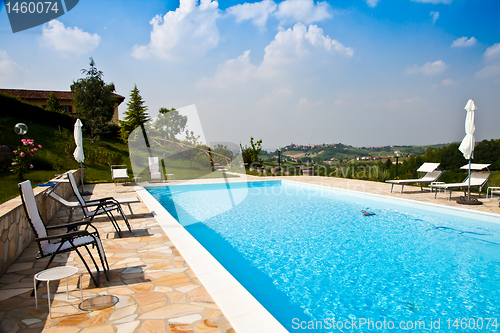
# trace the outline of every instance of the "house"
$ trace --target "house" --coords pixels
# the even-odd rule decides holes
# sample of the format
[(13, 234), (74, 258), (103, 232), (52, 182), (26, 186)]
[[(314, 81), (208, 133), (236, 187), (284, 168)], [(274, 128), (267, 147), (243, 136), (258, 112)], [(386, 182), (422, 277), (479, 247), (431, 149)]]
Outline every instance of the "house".
[[(73, 93), (69, 91), (54, 91), (34, 90), (12, 89), (0, 89), (0, 93), (16, 97), (27, 102), (40, 107), (45, 108), (47, 104), (47, 101), (51, 92), (53, 92), (59, 101), (62, 109), (68, 114), (72, 115), (76, 113), (76, 106), (73, 99)], [(114, 96), (118, 98), (118, 103), (115, 107), (113, 117), (111, 122), (118, 125), (118, 106), (126, 99), (123, 96), (113, 93)]]

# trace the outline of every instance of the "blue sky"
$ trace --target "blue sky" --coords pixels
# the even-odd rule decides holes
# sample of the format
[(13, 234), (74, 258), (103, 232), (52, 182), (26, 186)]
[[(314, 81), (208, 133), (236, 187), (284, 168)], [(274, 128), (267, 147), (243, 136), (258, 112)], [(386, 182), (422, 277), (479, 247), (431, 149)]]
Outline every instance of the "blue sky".
[[(91, 55), (108, 82), (114, 82), (117, 93), (127, 97), (136, 83), (152, 117), (156, 116), (160, 107), (182, 107), (195, 104), (207, 140), (248, 144), (250, 136), (263, 140), (264, 147), (269, 148), (295, 143), (343, 143), (359, 146), (426, 144), (460, 141), (464, 137), (465, 105), (470, 97), (476, 102), (476, 140), (499, 138), (500, 110), (500, 2), (496, 0), (353, 0), (326, 1), (298, 0), (245, 2), (231, 1), (104, 1), (82, 0), (72, 11), (46, 24), (13, 34), (4, 7), (0, 12), (0, 88), (68, 90), (72, 82), (81, 77), (81, 69), (88, 68), (88, 59)], [(121, 114), (127, 109), (124, 102), (120, 107)]]

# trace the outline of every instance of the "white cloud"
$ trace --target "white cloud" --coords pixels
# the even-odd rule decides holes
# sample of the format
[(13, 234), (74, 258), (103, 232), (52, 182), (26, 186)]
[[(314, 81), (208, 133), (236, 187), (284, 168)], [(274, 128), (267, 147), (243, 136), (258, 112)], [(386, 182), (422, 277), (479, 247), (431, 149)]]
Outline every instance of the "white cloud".
[(322, 101), (312, 102), (305, 97), (302, 97), (299, 101), (296, 106), (296, 109), (299, 110), (303, 111), (305, 110), (314, 108), (315, 109), (320, 109), (324, 108), (324, 104)]
[(334, 101), (333, 106), (335, 108), (340, 108), (348, 106), (352, 105), (351, 104), (342, 99), (338, 99)]
[(319, 2), (315, 5), (313, 0), (285, 0), (279, 4), (278, 9), (275, 13), (276, 16), (282, 23), (301, 22), (308, 24), (315, 22), (324, 20), (332, 17), (329, 4), (325, 2)]
[(318, 59), (331, 58), (333, 55), (338, 54), (349, 57), (353, 55), (354, 52), (352, 48), (346, 47), (341, 43), (323, 34), (323, 30), (315, 25), (310, 25), (308, 29), (303, 23), (296, 23), (293, 28), (280, 31), (276, 34), (275, 38), (270, 44), (265, 47), (263, 60), (259, 66), (252, 65), (250, 61), (249, 50), (245, 51), (244, 54), (234, 59), (226, 61), (223, 65), (219, 66), (214, 77), (210, 78), (203, 77), (197, 86), (206, 87), (212, 86), (219, 87), (229, 87), (233, 84), (246, 82), (250, 79), (266, 79), (275, 78), (284, 73), (291, 73), (298, 68), (308, 68), (305, 64), (318, 63)]
[(474, 45), (477, 41), (475, 37), (471, 37), (469, 38), (465, 37), (461, 37), (453, 41), (451, 47), (470, 47)]
[(484, 58), (488, 61), (489, 61), (500, 58), (500, 43), (497, 43), (492, 46), (488, 48), (487, 49), (484, 54)]
[(407, 104), (412, 104), (421, 103), (422, 101), (423, 100), (419, 97), (414, 97), (406, 99), (402, 102), (404, 103)]
[(441, 3), (446, 4), (451, 4), (453, 0), (413, 0), (411, 1), (422, 3), (426, 3), (437, 4)]
[(271, 0), (262, 0), (264, 1), (253, 3), (249, 3), (239, 4), (231, 7), (227, 9), (228, 14), (236, 16), (236, 21), (241, 22), (247, 20), (251, 20), (253, 24), (261, 29), (265, 27), (268, 17), (272, 13), (276, 10), (277, 6), (275, 2)]
[(431, 17), (432, 15), (432, 21), (434, 25), (435, 23), (439, 17), (439, 12), (437, 12), (431, 11), (430, 14)]
[(500, 64), (496, 64), (498, 65), (489, 65), (484, 68), (476, 73), (476, 77), (480, 78), (484, 78), (500, 76)]
[(354, 52), (352, 48), (346, 47), (341, 43), (323, 34), (323, 30), (315, 25), (310, 25), (308, 30), (303, 23), (296, 23), (294, 27), (277, 33), (274, 40), (265, 48), (265, 53), (263, 61), (260, 67), (266, 72), (270, 73), (278, 67), (292, 63), (302, 58), (315, 51), (325, 51), (330, 54), (337, 53), (347, 56), (352, 56)]
[(488, 48), (485, 52), (483, 56), (485, 60), (489, 64), (481, 70), (476, 73), (476, 77), (481, 78), (495, 77), (500, 76), (500, 43), (497, 43), (492, 46)]
[(296, 107), (298, 109), (306, 109), (310, 107), (311, 105), (307, 98), (304, 97), (300, 99)]
[(446, 79), (442, 80), (441, 84), (443, 85), (441, 86), (452, 86), (458, 83), (453, 80), (449, 78)]
[(0, 50), (0, 85), (6, 88), (16, 88), (12, 85), (21, 83), (21, 77), (24, 77), (24, 74), (26, 74), (26, 71), (11, 59), (7, 52), (3, 50)]
[(404, 72), (407, 74), (411, 74), (422, 73), (426, 75), (431, 75), (438, 74), (444, 72), (447, 66), (442, 60), (438, 60), (432, 63), (428, 62), (422, 66), (419, 66), (415, 65), (409, 68)]
[(220, 16), (217, 1), (202, 0), (198, 6), (198, 0), (180, 0), (179, 8), (174, 11), (170, 11), (163, 16), (157, 15), (149, 22), (153, 27), (150, 36), (150, 43), (145, 46), (141, 46), (135, 45), (131, 56), (138, 58), (148, 58), (152, 56), (168, 60), (179, 60), (191, 57), (197, 57), (216, 47), (220, 39), (219, 31), (216, 25), (216, 21)]
[(224, 64), (219, 66), (213, 79), (203, 77), (198, 84), (198, 87), (207, 87), (226, 88), (231, 86), (236, 83), (240, 83), (247, 82), (249, 78), (256, 77), (258, 70), (257, 66), (252, 65), (250, 61), (250, 50), (246, 50), (244, 54), (234, 59), (227, 60)]
[(309, 60), (314, 62), (314, 57), (319, 57), (321, 53), (325, 53), (329, 55), (337, 53), (348, 57), (352, 56), (354, 52), (352, 48), (346, 47), (341, 43), (323, 34), (323, 30), (315, 25), (310, 25), (308, 30), (303, 23), (296, 23), (293, 28), (281, 31), (276, 34), (275, 38), (265, 49), (264, 59), (259, 67), (259, 72), (262, 77), (269, 77), (276, 76), (282, 68), (286, 67)]
[(366, 0), (367, 5), (370, 7), (375, 7), (380, 0)]
[(90, 34), (76, 27), (73, 28), (69, 27), (65, 28), (64, 24), (57, 20), (52, 20), (43, 26), (42, 31), (42, 35), (39, 39), (40, 44), (43, 46), (50, 47), (62, 53), (80, 55), (91, 51), (98, 47), (101, 37), (96, 34)]
[(291, 89), (286, 88), (276, 88), (272, 90), (271, 94), (266, 94), (256, 105), (260, 108), (267, 108), (265, 109), (275, 106), (280, 105), (287, 101), (289, 101), (293, 94)]

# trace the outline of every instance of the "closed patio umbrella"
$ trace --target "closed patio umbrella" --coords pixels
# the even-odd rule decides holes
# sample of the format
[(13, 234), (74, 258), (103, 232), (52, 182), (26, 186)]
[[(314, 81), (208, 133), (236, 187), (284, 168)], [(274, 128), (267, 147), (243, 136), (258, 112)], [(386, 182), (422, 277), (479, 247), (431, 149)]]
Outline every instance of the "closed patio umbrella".
[(74, 126), (74, 136), (76, 147), (74, 151), (73, 155), (76, 161), (80, 163), (81, 178), (82, 190), (82, 195), (87, 195), (92, 193), (89, 192), (85, 192), (84, 190), (83, 175), (83, 171), (82, 164), (84, 161), (85, 157), (83, 149), (82, 124), (81, 120), (77, 119)]
[(476, 108), (473, 100), (471, 98), (465, 106), (465, 110), (467, 110), (465, 125), (465, 129), (466, 135), (460, 144), (459, 149), (463, 154), (465, 159), (469, 159), (469, 166), (468, 173), (469, 177), (468, 196), (468, 200), (471, 201), (470, 194), (470, 188), (471, 160), (473, 156), (475, 141), (474, 137), (475, 127), (474, 122), (475, 112)]

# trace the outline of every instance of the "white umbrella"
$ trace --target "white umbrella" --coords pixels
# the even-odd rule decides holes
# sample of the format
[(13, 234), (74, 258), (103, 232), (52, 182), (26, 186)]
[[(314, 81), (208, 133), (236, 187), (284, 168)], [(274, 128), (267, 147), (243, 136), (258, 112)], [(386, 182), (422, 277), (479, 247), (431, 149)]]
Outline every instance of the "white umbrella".
[(471, 98), (465, 106), (465, 110), (467, 110), (465, 125), (465, 129), (466, 135), (459, 146), (459, 150), (463, 153), (464, 157), (469, 160), (469, 176), (468, 197), (470, 201), (470, 177), (471, 167), (470, 169), (471, 162), (471, 158), (473, 158), (473, 154), (475, 142), (474, 135), (475, 129), (474, 120), (475, 112), (476, 108), (473, 100)]
[(85, 158), (83, 148), (82, 127), (82, 122), (78, 118), (74, 126), (74, 137), (76, 145), (75, 151), (74, 151), (73, 155), (76, 161), (80, 163), (82, 188), (82, 192), (84, 191), (83, 178), (83, 173), (82, 162), (83, 164)]

